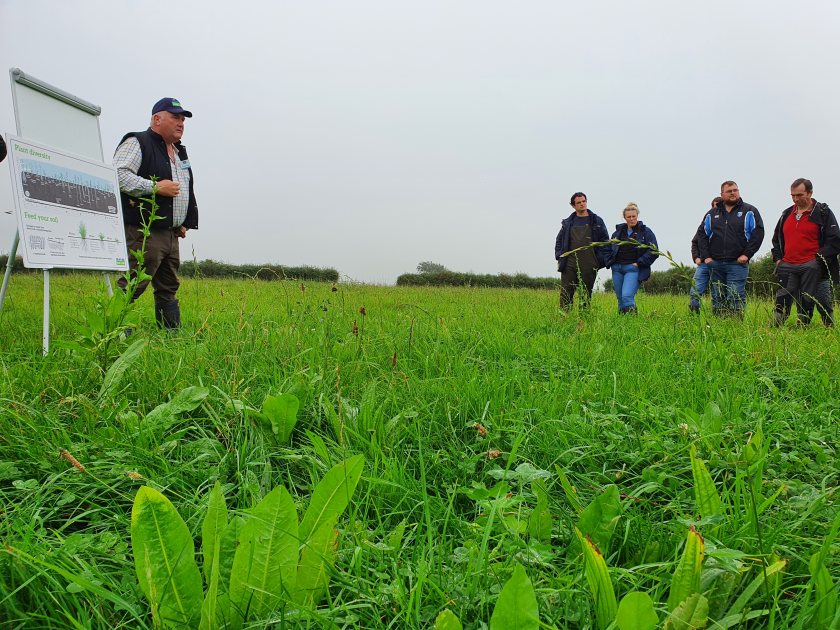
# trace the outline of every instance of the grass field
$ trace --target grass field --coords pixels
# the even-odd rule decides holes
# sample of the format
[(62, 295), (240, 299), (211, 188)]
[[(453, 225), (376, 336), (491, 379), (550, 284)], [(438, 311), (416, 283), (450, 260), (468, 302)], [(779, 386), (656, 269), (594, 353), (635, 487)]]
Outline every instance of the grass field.
[[(132, 505), (139, 488), (147, 485), (162, 492), (182, 515), (199, 557), (209, 493), (218, 480), (230, 514), (244, 514), (278, 485), (285, 486), (302, 516), (318, 481), (337, 463), (362, 454), (365, 464), (355, 493), (336, 523), (338, 535), (326, 596), (302, 606), (279, 596), (264, 614), (250, 614), (243, 627), (431, 628), (455, 627), (449, 609), (466, 628), (539, 627), (525, 614), (515, 626), (493, 611), (514, 601), (524, 611), (533, 588), (542, 627), (575, 628), (608, 627), (611, 588), (619, 602), (630, 591), (649, 595), (660, 627), (676, 614), (678, 590), (706, 608), (706, 628), (837, 628), (838, 502), (840, 423), (840, 347), (837, 329), (769, 328), (770, 303), (752, 301), (743, 322), (689, 316), (685, 297), (640, 296), (638, 317), (618, 316), (614, 296), (601, 294), (585, 316), (559, 314), (556, 295), (550, 291), (406, 288), (254, 281), (185, 280), (180, 293), (185, 328), (176, 336), (157, 332), (151, 320), (151, 295), (141, 299), (142, 323), (131, 340), (149, 341), (121, 375), (106, 372), (128, 341), (99, 354), (57, 345), (47, 359), (40, 356), (41, 279), (33, 274), (14, 277), (0, 329), (0, 628), (153, 628), (151, 607), (138, 582), (130, 537)], [(101, 289), (95, 276), (63, 275), (53, 277), (53, 339), (75, 340)], [(301, 403), (289, 440), (264, 423), (266, 395), (294, 394)], [(519, 600), (499, 597), (518, 565), (528, 575)], [(685, 560), (702, 545), (693, 572)], [(609, 580), (594, 575), (605, 562)]]

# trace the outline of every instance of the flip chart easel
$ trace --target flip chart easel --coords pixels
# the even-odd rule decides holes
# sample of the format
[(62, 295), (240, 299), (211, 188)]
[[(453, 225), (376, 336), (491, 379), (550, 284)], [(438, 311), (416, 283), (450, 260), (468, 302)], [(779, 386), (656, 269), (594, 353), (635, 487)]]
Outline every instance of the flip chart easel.
[[(99, 121), (101, 108), (67, 92), (25, 73), (18, 68), (10, 68), (10, 75), (17, 136), (100, 162), (104, 162)], [(50, 267), (43, 267), (44, 287), (43, 351), (45, 356), (49, 350)], [(20, 243), (20, 233), (16, 231), (10, 250), (0, 295), (0, 315), (2, 311), (15, 257)], [(107, 272), (104, 276), (109, 295), (114, 293)]]

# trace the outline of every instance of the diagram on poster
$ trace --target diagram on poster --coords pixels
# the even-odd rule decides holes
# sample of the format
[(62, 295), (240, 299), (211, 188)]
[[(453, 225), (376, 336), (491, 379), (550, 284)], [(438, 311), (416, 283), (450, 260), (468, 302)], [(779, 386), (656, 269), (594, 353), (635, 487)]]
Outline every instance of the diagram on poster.
[(12, 179), (24, 266), (32, 268), (48, 268), (52, 267), (124, 271), (129, 269), (116, 170), (110, 166), (10, 135), (8, 144)]

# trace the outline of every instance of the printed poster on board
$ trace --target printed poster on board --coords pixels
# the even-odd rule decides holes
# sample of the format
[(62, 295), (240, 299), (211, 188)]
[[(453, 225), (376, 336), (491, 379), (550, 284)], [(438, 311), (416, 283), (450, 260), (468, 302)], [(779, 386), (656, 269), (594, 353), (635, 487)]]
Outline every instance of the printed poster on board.
[(7, 143), (20, 239), (19, 251), (27, 268), (65, 268), (128, 271), (128, 260), (116, 169), (111, 166), (10, 135)]

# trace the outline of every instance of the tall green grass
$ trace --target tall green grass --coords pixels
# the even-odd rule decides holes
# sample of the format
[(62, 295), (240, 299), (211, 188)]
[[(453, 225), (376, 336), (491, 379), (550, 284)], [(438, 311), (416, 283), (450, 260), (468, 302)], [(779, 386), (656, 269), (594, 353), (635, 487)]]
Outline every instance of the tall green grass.
[[(185, 329), (173, 336), (155, 330), (150, 299), (139, 300), (144, 322), (134, 335), (149, 342), (115, 390), (99, 399), (105, 366), (89, 356), (60, 349), (40, 358), (40, 278), (14, 277), (0, 330), (0, 627), (151, 628), (152, 618), (135, 576), (129, 541), (129, 514), (137, 489), (146, 483), (166, 494), (199, 542), (210, 489), (219, 480), (234, 514), (256, 504), (277, 484), (288, 488), (300, 508), (328, 468), (358, 453), (367, 461), (358, 489), (339, 525), (338, 554), (326, 603), (298, 613), (289, 624), (313, 627), (429, 628), (444, 608), (453, 611), (469, 629), (489, 622), (503, 586), (521, 564), (535, 589), (542, 624), (564, 628), (596, 627), (596, 612), (575, 531), (580, 512), (613, 483), (619, 490), (620, 513), (604, 557), (617, 598), (636, 590), (650, 595), (664, 624), (670, 583), (692, 523), (705, 538), (704, 583), (723, 613), (745, 596), (740, 627), (818, 627), (833, 591), (836, 612), (840, 345), (836, 330), (769, 327), (772, 304), (750, 299), (744, 321), (689, 316), (686, 297), (640, 296), (638, 317), (618, 316), (613, 295), (596, 295), (590, 313), (559, 313), (556, 293), (532, 290), (397, 288), (282, 282), (185, 280), (180, 293)], [(72, 339), (100, 288), (97, 278), (64, 274), (53, 279), (53, 339)], [(243, 410), (260, 407), (266, 395), (293, 392), (303, 401), (290, 444), (280, 444)], [(160, 425), (143, 424), (153, 409), (192, 385), (210, 390), (199, 406)], [(719, 493), (722, 516), (698, 514), (692, 467), (692, 445)], [(749, 585), (780, 558), (788, 564), (750, 593)], [(547, 512), (551, 536), (537, 535), (531, 516)], [(63, 447), (82, 464), (84, 473), (59, 455)], [(816, 553), (830, 576), (808, 567)], [(542, 478), (547, 498), (531, 483)]]

